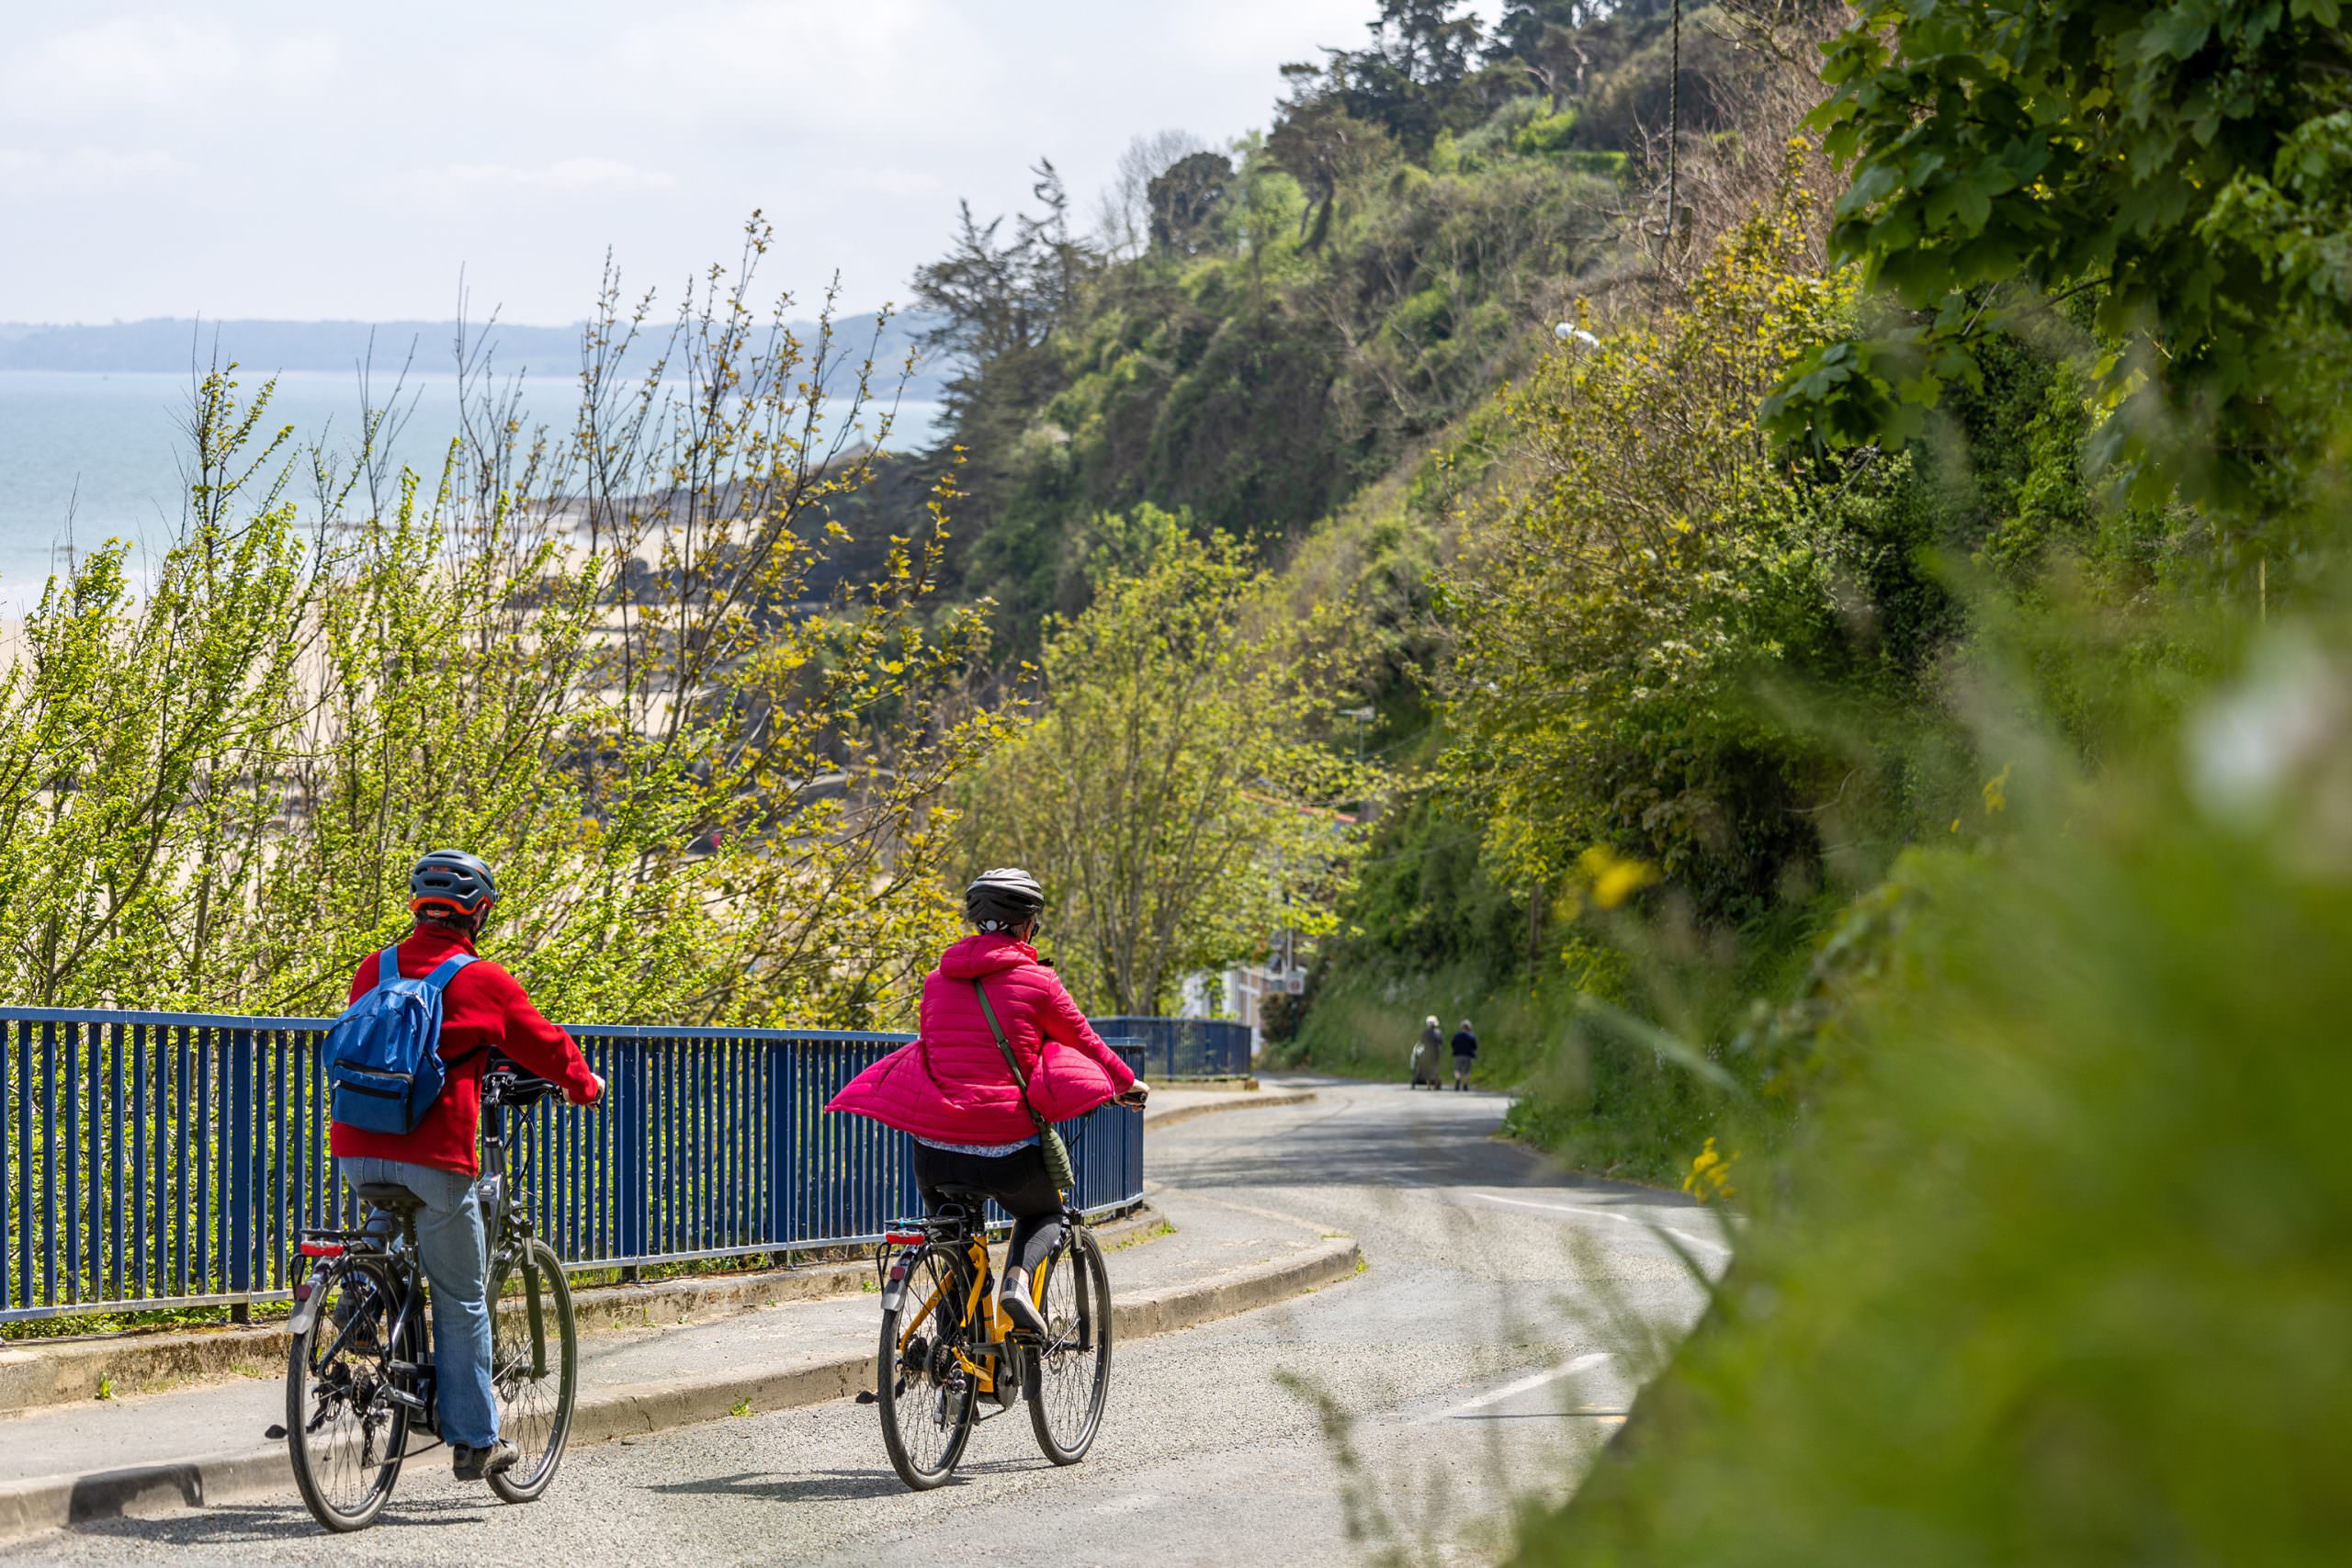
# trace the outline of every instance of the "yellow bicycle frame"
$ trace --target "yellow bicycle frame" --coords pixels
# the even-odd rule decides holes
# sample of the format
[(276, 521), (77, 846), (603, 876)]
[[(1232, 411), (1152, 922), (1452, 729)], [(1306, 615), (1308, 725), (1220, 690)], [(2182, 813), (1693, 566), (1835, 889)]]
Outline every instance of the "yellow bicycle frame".
[[(984, 1328), (983, 1343), (1001, 1345), (1008, 1335), (1009, 1321), (988, 1289), (990, 1278), (989, 1251), (985, 1239), (974, 1240), (968, 1253), (973, 1268), (973, 1282), (963, 1308), (961, 1322), (967, 1325), (979, 1323)], [(955, 1352), (958, 1365), (975, 1377), (978, 1392), (994, 1393), (994, 1357), (971, 1359), (959, 1348)], [(944, 1286), (935, 1290), (900, 1332), (896, 1344), (901, 1352), (916, 1332), (944, 1303)], [(1040, 1304), (1054, 1260), (1050, 1259), (1031, 1282), (1032, 1304)]]

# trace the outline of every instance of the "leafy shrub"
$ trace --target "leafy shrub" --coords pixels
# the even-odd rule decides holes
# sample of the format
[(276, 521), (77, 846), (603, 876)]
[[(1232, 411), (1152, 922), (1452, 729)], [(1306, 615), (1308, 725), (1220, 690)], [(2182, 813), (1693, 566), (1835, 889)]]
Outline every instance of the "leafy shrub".
[(1571, 107), (1525, 122), (1512, 135), (1511, 146), (1516, 152), (1530, 156), (1551, 156), (1568, 152), (1573, 145), (1579, 117), (1576, 109)]
[(2064, 765), (2064, 745), (2026, 746), (2001, 818), (2014, 826), (1970, 849), (1917, 852), (1894, 897), (1861, 924), (1783, 1042), (1810, 1043), (1813, 1112), (1779, 1182), (1741, 1186), (1753, 1218), (1712, 1315), (1642, 1402), (1630, 1445), (1592, 1476), (1566, 1513), (1532, 1525), (1520, 1552), (1527, 1563), (1823, 1562), (2323, 1562), (2338, 1555), (2348, 1516), (2338, 1465), (2312, 1438), (2352, 1401), (2339, 1325), (2352, 1315), (2352, 1172), (2342, 1159), (2339, 1109), (2352, 1090), (2340, 1030), (2352, 996), (2352, 847), (2338, 804), (2352, 783), (2352, 661), (2341, 641), (2296, 627), (2275, 638), (2173, 739), (2111, 753), (2095, 780)]

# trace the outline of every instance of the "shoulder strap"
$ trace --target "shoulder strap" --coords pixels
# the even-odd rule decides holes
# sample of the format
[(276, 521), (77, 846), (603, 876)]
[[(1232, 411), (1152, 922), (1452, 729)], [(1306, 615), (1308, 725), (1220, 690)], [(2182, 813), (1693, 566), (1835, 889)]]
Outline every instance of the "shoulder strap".
[(1031, 1102), (1026, 1082), (981, 981), (976, 977), (972, 984), (982, 1011), (1019, 1091), (1021, 1102), (1041, 1139), (1050, 1141), (1051, 1125)]
[(398, 964), (396, 942), (383, 950), (379, 955), (379, 976), (376, 984), (377, 988), (382, 988), (401, 977)]
[(1014, 1081), (1021, 1091), (1024, 1105), (1027, 1101), (1027, 1085), (1013, 1052), (994, 1011), (991, 1002), (980, 980), (975, 977), (971, 982), (984, 1016)]
[(435, 991), (443, 989), (458, 971), (479, 960), (475, 954), (458, 953), (447, 958), (425, 977), (425, 983)]

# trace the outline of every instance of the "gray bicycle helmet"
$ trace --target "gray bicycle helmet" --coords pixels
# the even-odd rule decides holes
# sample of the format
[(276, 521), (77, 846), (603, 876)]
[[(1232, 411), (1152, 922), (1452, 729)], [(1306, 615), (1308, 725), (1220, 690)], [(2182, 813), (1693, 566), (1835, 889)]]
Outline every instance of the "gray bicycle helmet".
[(1039, 882), (1026, 871), (1016, 868), (1001, 868), (985, 872), (967, 887), (964, 897), (965, 915), (982, 932), (1006, 932), (1031, 922), (1042, 912), (1046, 902)]
[(479, 857), (461, 850), (447, 849), (433, 851), (421, 859), (410, 874), (411, 911), (437, 904), (477, 918), (486, 915), (499, 896), (492, 870)]

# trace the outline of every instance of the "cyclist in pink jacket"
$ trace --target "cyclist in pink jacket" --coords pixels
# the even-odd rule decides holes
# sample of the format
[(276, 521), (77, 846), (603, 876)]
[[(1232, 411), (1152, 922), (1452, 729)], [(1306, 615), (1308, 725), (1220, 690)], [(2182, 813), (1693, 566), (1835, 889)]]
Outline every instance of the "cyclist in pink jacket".
[(981, 986), (1028, 1084), (1028, 1104), (1049, 1122), (1068, 1120), (1112, 1100), (1140, 1108), (1148, 1091), (1115, 1053), (1105, 1045), (1031, 943), (1045, 901), (1039, 884), (1023, 870), (989, 871), (965, 890), (965, 911), (976, 932), (951, 945), (924, 981), (917, 1039), (857, 1076), (829, 1104), (826, 1110), (865, 1115), (913, 1135), (915, 1179), (930, 1210), (940, 1207), (939, 1188), (953, 1185), (987, 1192), (1015, 1220), (1006, 1265), (997, 1278), (1002, 1308), (1017, 1325), (1043, 1333), (1028, 1294), (1028, 1278), (1061, 1240), (1065, 1198), (1049, 1179), (1034, 1124), (975, 991)]

